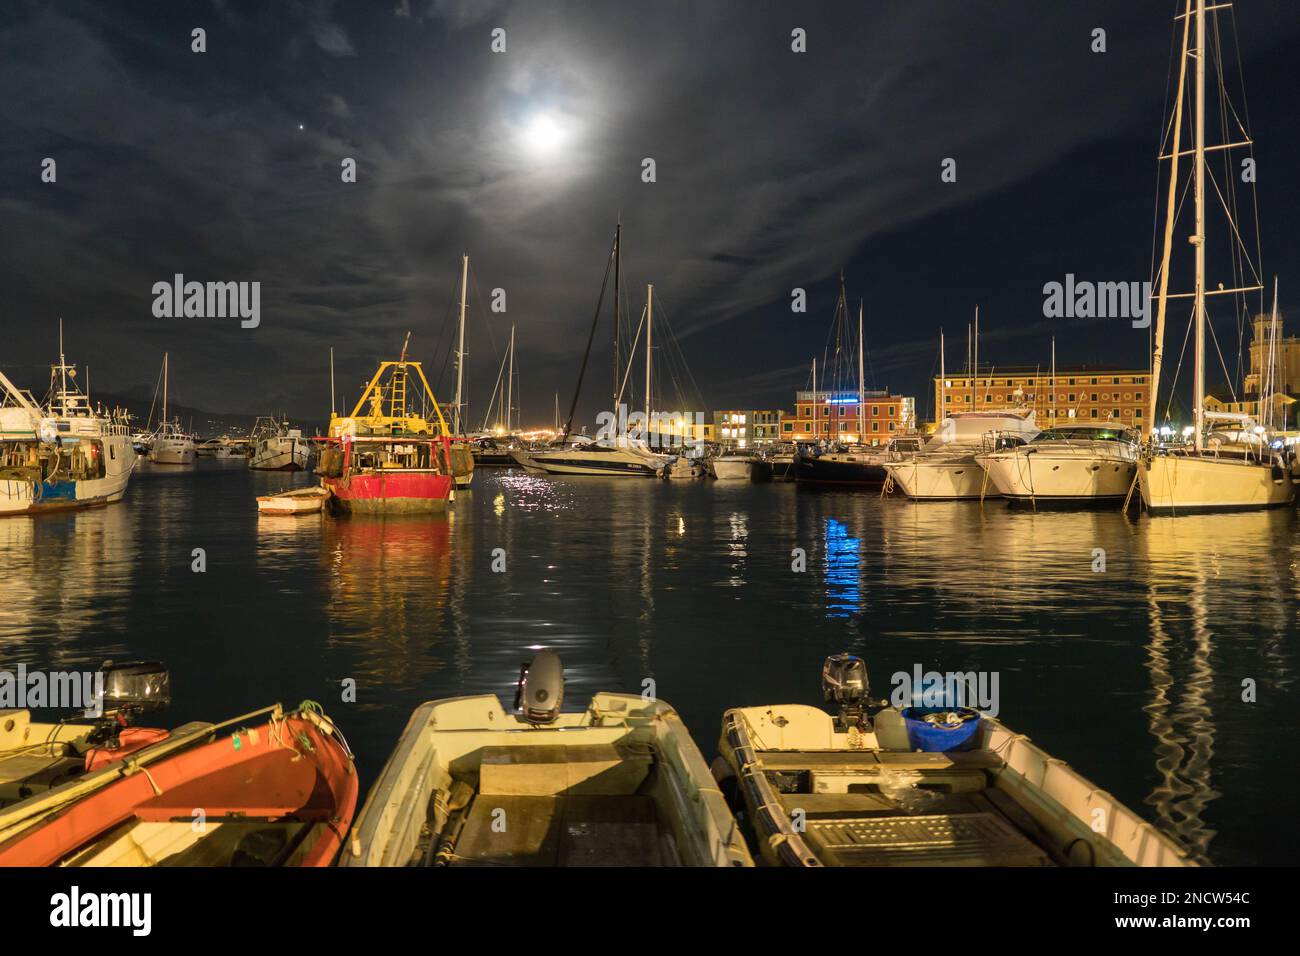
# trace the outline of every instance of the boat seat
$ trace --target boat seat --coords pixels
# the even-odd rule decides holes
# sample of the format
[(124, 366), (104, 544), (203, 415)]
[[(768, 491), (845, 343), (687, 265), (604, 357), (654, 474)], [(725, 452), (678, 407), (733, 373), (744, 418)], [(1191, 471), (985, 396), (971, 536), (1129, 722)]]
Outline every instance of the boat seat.
[(825, 771), (845, 770), (868, 771), (890, 770), (903, 771), (921, 771), (984, 770), (1000, 769), (1005, 763), (998, 754), (988, 750), (942, 753), (837, 749), (821, 751), (799, 750), (782, 751), (776, 750), (761, 751), (758, 755), (766, 770), (785, 772), (804, 770)]
[(652, 797), (627, 795), (573, 795), (551, 796), (479, 795), (471, 806), (465, 826), (456, 844), (453, 866), (651, 866), (668, 865), (675, 861), (661, 832), (656, 804)]
[(484, 748), (479, 767), (479, 792), (483, 795), (554, 796), (564, 794), (615, 795), (635, 793), (647, 776), (653, 763), (653, 756), (648, 748), (633, 748), (620, 744), (589, 744), (585, 745), (526, 745)]

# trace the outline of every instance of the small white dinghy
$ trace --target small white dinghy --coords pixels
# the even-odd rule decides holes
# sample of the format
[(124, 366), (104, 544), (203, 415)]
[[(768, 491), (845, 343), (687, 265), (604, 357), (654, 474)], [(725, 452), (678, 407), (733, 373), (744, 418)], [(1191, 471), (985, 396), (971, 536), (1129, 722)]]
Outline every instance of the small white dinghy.
[(1121, 804), (1118, 800), (995, 719), (963, 707), (893, 709), (886, 701), (870, 701), (865, 664), (853, 655), (841, 654), (828, 658), (823, 667), (823, 696), (839, 713), (798, 704), (737, 708), (725, 713), (715, 775), (753, 831), (765, 863), (797, 867), (986, 866), (1198, 866), (1175, 841)]
[(256, 497), (259, 513), (273, 515), (294, 515), (319, 513), (330, 496), (329, 490), (318, 486), (313, 486), (283, 492), (273, 495)]
[(493, 694), (428, 702), (417, 708), (364, 804), (339, 863), (348, 866), (749, 866), (754, 864), (737, 824), (679, 715), (666, 703), (633, 695), (598, 693), (581, 713), (561, 713), (563, 674), (559, 657), (543, 649), (521, 674), (514, 713), (507, 713)]

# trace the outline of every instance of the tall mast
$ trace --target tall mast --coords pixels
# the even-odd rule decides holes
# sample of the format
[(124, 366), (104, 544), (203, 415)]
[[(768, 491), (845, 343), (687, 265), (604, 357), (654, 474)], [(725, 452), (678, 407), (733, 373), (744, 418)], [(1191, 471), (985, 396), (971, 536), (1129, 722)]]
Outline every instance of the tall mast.
[(865, 444), (864, 390), (863, 367), (863, 356), (864, 352), (863, 341), (863, 317), (864, 307), (860, 299), (859, 321), (858, 376), (859, 387), (858, 392), (859, 404), (859, 444)]
[(973, 365), (975, 394), (973, 398), (973, 403), (972, 410), (977, 410), (979, 386), (978, 381), (978, 345), (979, 323), (979, 308), (977, 304), (975, 308), (974, 331), (972, 349), (973, 347)]
[(1197, 0), (1196, 13), (1195, 144), (1194, 192), (1195, 196), (1195, 233), (1192, 239), (1195, 249), (1195, 350), (1194, 401), (1195, 421), (1194, 448), (1199, 452), (1203, 449), (1205, 356), (1205, 288), (1204, 170), (1205, 164), (1204, 123), (1205, 119), (1205, 0)]
[(335, 390), (334, 350), (331, 346), (329, 351), (330, 361), (330, 379), (331, 401), (331, 418), (335, 416), (336, 405)]
[(467, 254), (463, 256), (459, 324), (459, 337), (457, 355), (457, 378), (455, 402), (453, 432), (458, 435), (463, 434), (461, 426), (464, 359), (464, 347), (466, 316), (467, 280), (469, 258)]
[(515, 346), (515, 327), (512, 323), (509, 350), (509, 376), (507, 380), (506, 397), (506, 434), (513, 434), (511, 422), (513, 411), (514, 350)]
[(1173, 123), (1173, 136), (1170, 156), (1171, 166), (1166, 208), (1165, 232), (1163, 242), (1159, 291), (1157, 301), (1157, 318), (1152, 352), (1150, 397), (1148, 422), (1151, 436), (1155, 435), (1157, 427), (1158, 396), (1162, 364), (1164, 331), (1166, 322), (1169, 276), (1173, 236), (1177, 207), (1177, 194), (1184, 96), (1186, 78), (1191, 7), (1191, 0), (1186, 0), (1178, 82)]
[(619, 401), (621, 378), (620, 344), (621, 328), (620, 314), (621, 304), (620, 298), (621, 278), (621, 216), (616, 225), (616, 231), (614, 249), (614, 304), (613, 355), (613, 409), (617, 415)]
[(940, 330), (940, 390), (936, 420), (941, 422), (946, 412), (946, 405), (944, 400), (946, 396), (946, 376), (944, 334), (942, 326)]
[(1051, 340), (1051, 373), (1050, 377), (1051, 389), (1049, 396), (1050, 419), (1053, 427), (1055, 427), (1057, 414), (1056, 403), (1056, 361), (1055, 338), (1054, 335)]
[(651, 412), (652, 392), (652, 345), (651, 341), (653, 317), (653, 284), (647, 284), (646, 342), (646, 369), (645, 400), (646, 428), (648, 433)]

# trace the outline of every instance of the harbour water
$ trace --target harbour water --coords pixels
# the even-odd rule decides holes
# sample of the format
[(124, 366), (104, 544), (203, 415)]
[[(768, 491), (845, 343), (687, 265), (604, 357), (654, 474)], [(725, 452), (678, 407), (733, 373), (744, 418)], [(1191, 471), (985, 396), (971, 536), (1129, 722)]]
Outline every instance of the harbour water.
[[(1300, 715), (1292, 705), (1300, 597), (1300, 537), (1292, 508), (1261, 513), (1132, 519), (1113, 511), (1024, 512), (997, 502), (918, 503), (866, 493), (814, 492), (790, 484), (533, 477), (518, 471), (481, 471), (444, 518), (258, 518), (252, 497), (313, 479), (247, 471), (242, 461), (203, 461), (185, 469), (140, 465), (123, 503), (88, 512), (0, 520), (0, 668), (88, 669), (107, 659), (157, 658), (171, 666), (174, 702), (165, 722), (225, 719), (277, 700), (317, 699), (337, 718), (356, 753), (365, 793), (416, 704), (432, 698), (492, 692), (509, 704), (519, 665), (537, 644), (558, 649), (567, 669), (566, 707), (579, 708), (594, 690), (652, 691), (678, 708), (707, 757), (713, 756), (725, 707), (772, 702), (819, 703), (819, 667), (825, 654), (847, 649), (866, 658), (876, 696), (888, 696), (896, 671), (983, 671), (997, 674), (1000, 718), (1184, 841), (1199, 858), (1218, 864), (1287, 864), (1300, 824), (1264, 809), (1290, 774)], [(356, 703), (341, 700), (348, 678), (356, 681)], [(806, 571), (795, 571), (794, 548), (806, 552)]]

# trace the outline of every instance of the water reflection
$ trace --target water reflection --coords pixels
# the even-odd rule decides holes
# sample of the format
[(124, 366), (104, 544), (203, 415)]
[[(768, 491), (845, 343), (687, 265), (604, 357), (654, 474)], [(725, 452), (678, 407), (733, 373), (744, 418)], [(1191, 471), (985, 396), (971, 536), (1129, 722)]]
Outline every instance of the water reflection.
[(850, 537), (846, 525), (836, 520), (827, 518), (824, 536), (825, 562), (825, 579), (827, 599), (827, 618), (848, 618), (862, 611), (860, 578), (861, 556), (861, 541), (857, 538)]

